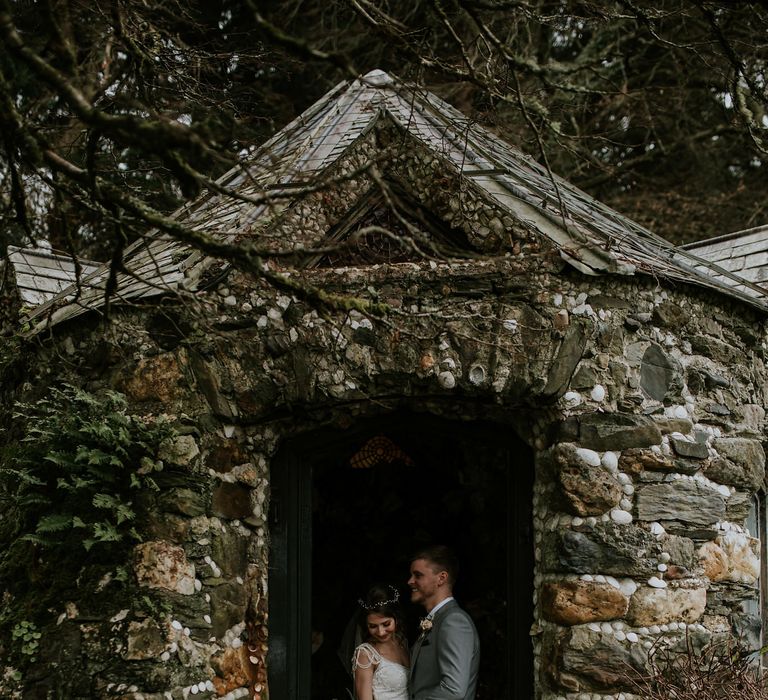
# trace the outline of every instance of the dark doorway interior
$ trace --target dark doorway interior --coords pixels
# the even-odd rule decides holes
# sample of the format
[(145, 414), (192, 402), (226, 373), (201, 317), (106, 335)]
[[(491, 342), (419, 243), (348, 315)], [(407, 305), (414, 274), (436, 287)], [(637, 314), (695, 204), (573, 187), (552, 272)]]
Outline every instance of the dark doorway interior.
[[(463, 565), (455, 595), (474, 618), (481, 638), (482, 660), (478, 700), (532, 697), (532, 657), (529, 630), (532, 619), (533, 552), (531, 525), (533, 467), (530, 452), (509, 427), (476, 423), (468, 424), (409, 414), (359, 424), (355, 429), (315, 435), (298, 440), (283, 451), (278, 474), (273, 471), (273, 500), (277, 517), (273, 520), (270, 583), (270, 685), (277, 698), (324, 700), (344, 696), (334, 689), (347, 678), (336, 654), (359, 597), (376, 581), (397, 586), (411, 625), (410, 636), (422, 610), (408, 604), (407, 576), (410, 554), (423, 544), (442, 543), (454, 547)], [(312, 657), (312, 629), (322, 632), (321, 654)]]

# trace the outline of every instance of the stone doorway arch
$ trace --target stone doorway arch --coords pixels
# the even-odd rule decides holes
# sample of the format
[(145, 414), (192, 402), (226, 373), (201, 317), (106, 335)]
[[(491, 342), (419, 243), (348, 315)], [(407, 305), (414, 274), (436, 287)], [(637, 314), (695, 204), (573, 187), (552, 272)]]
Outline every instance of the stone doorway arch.
[[(395, 583), (402, 594), (412, 637), (420, 610), (407, 601), (406, 581), (409, 553), (428, 542), (444, 542), (455, 548), (463, 564), (456, 596), (475, 618), (483, 647), (479, 698), (533, 697), (533, 653), (529, 633), (533, 617), (533, 565), (532, 497), (534, 476), (533, 454), (510, 425), (477, 420), (461, 421), (435, 415), (401, 411), (360, 420), (345, 430), (321, 428), (286, 441), (273, 462), (270, 575), (270, 691), (291, 700), (326, 696), (311, 694), (323, 685), (346, 680), (340, 661), (326, 648), (326, 668), (314, 662), (310, 656), (312, 626), (322, 627), (324, 645), (335, 653), (355, 609), (355, 601), (371, 582), (381, 581)], [(382, 454), (380, 462), (360, 466), (360, 452), (381, 438), (397, 451)]]

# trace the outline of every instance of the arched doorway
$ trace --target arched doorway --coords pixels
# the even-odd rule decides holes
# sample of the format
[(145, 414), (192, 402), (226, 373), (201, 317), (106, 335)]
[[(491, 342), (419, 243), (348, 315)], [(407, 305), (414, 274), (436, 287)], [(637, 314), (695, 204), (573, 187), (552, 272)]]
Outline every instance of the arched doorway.
[(474, 618), (481, 638), (482, 660), (478, 700), (532, 697), (532, 656), (529, 631), (532, 620), (533, 554), (531, 516), (533, 461), (530, 451), (509, 426), (477, 422), (467, 423), (408, 413), (362, 421), (350, 429), (320, 431), (297, 438), (284, 446), (272, 470), (273, 493), (270, 574), (270, 686), (274, 695), (292, 700), (328, 700), (342, 696), (337, 689), (347, 679), (337, 651), (358, 599), (372, 582), (387, 582), (398, 587), (412, 626), (423, 611), (409, 604), (406, 583), (410, 553), (426, 543), (445, 543), (456, 550), (462, 565), (455, 596)]

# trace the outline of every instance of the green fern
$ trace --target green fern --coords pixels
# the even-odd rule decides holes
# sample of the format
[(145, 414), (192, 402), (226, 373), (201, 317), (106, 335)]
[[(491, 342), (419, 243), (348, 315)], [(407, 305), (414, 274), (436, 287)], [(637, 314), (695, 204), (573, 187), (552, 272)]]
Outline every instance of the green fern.
[(52, 389), (49, 395), (35, 404), (17, 404), (14, 416), (24, 423), (24, 433), (13, 448), (0, 455), (0, 507), (14, 515), (16, 541), (31, 542), (43, 547), (69, 546), (78, 540), (86, 550), (141, 539), (133, 523), (136, 518), (131, 495), (142, 490), (158, 490), (151, 474), (163, 467), (156, 457), (160, 444), (174, 434), (172, 428), (162, 421), (148, 423), (128, 414), (126, 398), (115, 391), (95, 395), (70, 386)]
[(59, 532), (72, 527), (72, 516), (61, 514), (53, 514), (42, 516), (38, 521), (36, 527), (36, 531), (38, 534), (42, 533)]

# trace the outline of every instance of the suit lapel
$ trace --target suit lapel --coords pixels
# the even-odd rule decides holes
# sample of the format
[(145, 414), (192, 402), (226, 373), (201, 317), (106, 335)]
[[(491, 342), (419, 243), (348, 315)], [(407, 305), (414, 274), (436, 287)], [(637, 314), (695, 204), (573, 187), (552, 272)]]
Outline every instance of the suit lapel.
[(418, 657), (423, 641), (429, 636), (434, 636), (438, 629), (440, 620), (448, 610), (457, 605), (456, 600), (451, 600), (439, 609), (432, 619), (433, 626), (428, 636), (420, 634), (411, 652), (410, 675), (412, 678)]
[(412, 678), (418, 655), (419, 650), (421, 645), (421, 641), (417, 640), (411, 650), (411, 655), (409, 672), (409, 676)]
[(417, 662), (419, 653), (423, 642), (427, 636), (420, 632), (419, 636), (412, 649), (411, 653), (410, 676), (412, 676), (414, 671), (415, 666)]

